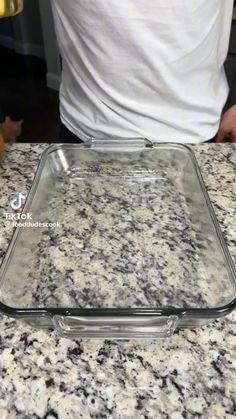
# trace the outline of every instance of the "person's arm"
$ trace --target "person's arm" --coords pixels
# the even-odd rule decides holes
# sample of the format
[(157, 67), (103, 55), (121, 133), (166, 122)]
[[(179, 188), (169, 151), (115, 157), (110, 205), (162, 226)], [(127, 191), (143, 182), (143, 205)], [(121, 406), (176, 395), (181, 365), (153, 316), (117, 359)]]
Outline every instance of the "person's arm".
[(236, 144), (236, 105), (232, 107), (224, 113), (221, 122), (217, 136), (215, 142), (220, 143), (228, 141), (235, 142)]

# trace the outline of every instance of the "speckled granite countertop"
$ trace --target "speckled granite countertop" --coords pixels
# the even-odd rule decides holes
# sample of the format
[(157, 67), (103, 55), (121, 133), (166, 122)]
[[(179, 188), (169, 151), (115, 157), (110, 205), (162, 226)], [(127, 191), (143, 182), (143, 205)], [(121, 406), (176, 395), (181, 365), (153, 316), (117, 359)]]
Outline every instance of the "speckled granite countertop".
[[(56, 332), (39, 331), (17, 321), (2, 316), (0, 338), (0, 419), (26, 418), (73, 418), (140, 418), (144, 419), (168, 418), (172, 419), (185, 418), (236, 418), (236, 316), (235, 312), (226, 318), (214, 322), (210, 325), (194, 331), (188, 330), (178, 332), (168, 341), (94, 341), (90, 340), (72, 341), (59, 338)], [(235, 244), (236, 230), (236, 145), (201, 145), (194, 148), (204, 179), (234, 262), (236, 262), (236, 248)], [(13, 145), (0, 161), (0, 184), (1, 190), (0, 215), (0, 260), (3, 257), (11, 236), (11, 225), (3, 217), (5, 198), (15, 191), (27, 191), (31, 185), (40, 155), (46, 145)]]

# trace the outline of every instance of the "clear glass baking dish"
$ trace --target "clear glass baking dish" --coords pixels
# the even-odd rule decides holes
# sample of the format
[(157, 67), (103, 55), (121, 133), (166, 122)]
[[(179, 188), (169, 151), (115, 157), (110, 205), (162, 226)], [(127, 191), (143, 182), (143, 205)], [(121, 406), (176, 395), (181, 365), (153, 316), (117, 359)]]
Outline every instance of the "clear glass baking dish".
[(56, 329), (64, 337), (120, 338), (159, 338), (171, 336), (177, 328), (199, 326), (231, 312), (236, 307), (236, 284), (234, 267), (220, 230), (193, 152), (188, 147), (172, 144), (155, 144), (143, 139), (124, 141), (118, 139), (105, 142), (93, 140), (82, 145), (58, 145), (49, 147), (43, 154), (29, 195), (22, 213), (32, 217), (31, 223), (40, 223), (33, 226), (17, 226), (0, 270), (0, 309), (4, 314), (25, 320), (36, 326)]

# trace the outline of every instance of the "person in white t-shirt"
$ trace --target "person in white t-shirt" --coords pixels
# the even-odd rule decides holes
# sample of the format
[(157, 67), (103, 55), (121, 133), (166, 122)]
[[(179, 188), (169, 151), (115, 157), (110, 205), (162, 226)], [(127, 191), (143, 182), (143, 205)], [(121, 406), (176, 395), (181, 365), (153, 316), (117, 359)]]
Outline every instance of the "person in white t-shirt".
[(224, 70), (224, 64), (228, 50), (233, 8), (233, 0), (127, 0), (123, 1), (111, 0), (52, 0), (53, 11), (57, 36), (62, 60), (62, 80), (60, 92), (60, 110), (63, 127), (60, 140), (69, 141), (86, 141), (92, 138), (99, 139), (107, 139), (118, 137), (126, 139), (143, 137), (155, 142), (176, 142), (197, 144), (214, 138), (218, 141), (224, 141), (227, 136), (232, 141), (236, 141), (236, 106), (232, 107), (222, 118), (222, 112), (228, 96), (228, 86)]

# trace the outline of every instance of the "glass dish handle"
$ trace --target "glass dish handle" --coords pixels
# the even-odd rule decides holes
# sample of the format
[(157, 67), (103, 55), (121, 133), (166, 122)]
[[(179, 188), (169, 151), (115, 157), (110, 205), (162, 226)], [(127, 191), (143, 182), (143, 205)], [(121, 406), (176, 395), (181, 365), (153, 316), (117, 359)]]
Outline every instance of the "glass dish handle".
[(59, 316), (54, 316), (53, 321), (54, 325), (60, 336), (70, 338), (77, 338), (82, 337), (86, 338), (133, 339), (160, 339), (172, 336), (177, 327), (179, 318), (178, 316), (173, 315), (171, 316), (133, 317), (124, 316), (116, 317), (93, 317)]

